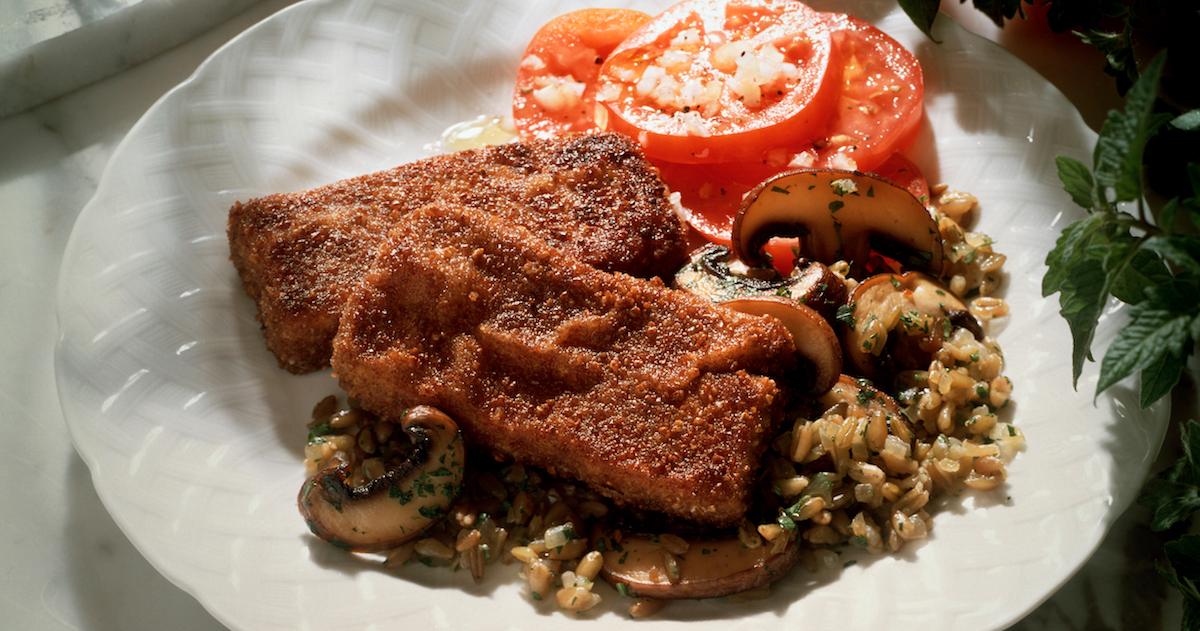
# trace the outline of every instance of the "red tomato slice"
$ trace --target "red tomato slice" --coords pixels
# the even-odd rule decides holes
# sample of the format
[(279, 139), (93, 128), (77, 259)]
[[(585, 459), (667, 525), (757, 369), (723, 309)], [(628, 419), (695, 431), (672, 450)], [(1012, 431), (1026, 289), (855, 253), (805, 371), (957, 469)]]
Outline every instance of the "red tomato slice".
[(718, 244), (729, 245), (733, 219), (744, 195), (764, 179), (780, 169), (759, 164), (713, 164), (707, 165), (666, 163), (658, 162), (660, 176), (671, 191), (679, 193), (684, 216), (689, 225), (708, 240)]
[(848, 168), (866, 171), (873, 170), (912, 139), (919, 125), (923, 109), (923, 72), (915, 56), (888, 35), (862, 20), (839, 14), (828, 14), (827, 18), (833, 33), (833, 39), (841, 65), (841, 82), (838, 103), (818, 158), (820, 164), (837, 168)]
[(685, 0), (668, 9), (632, 34), (605, 62), (598, 80), (597, 100), (605, 105), (608, 113), (607, 127), (636, 138), (650, 158), (679, 164), (757, 162), (772, 149), (800, 145), (817, 138), (831, 114), (836, 88), (829, 72), (832, 47), (827, 18), (794, 0)]
[(929, 185), (924, 175), (916, 165), (899, 153), (891, 155), (882, 165), (872, 170), (874, 174), (890, 181), (900, 187), (904, 188), (923, 203), (928, 204), (929, 196)]
[(650, 15), (635, 10), (619, 9), (584, 9), (558, 16), (542, 26), (529, 43), (519, 66), (513, 101), (513, 117), (515, 126), (525, 138), (551, 138), (570, 132), (581, 132), (595, 129), (595, 84), (603, 61), (632, 32), (651, 19)]

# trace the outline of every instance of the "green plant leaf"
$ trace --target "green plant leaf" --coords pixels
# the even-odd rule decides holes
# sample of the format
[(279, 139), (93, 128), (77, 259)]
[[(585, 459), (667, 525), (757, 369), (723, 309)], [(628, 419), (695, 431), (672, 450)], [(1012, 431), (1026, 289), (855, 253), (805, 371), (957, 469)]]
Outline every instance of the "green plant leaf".
[[(1107, 350), (1101, 363), (1100, 374), (1096, 389), (1097, 395), (1137, 371), (1155, 365), (1157, 370), (1163, 373), (1168, 372), (1174, 367), (1174, 374), (1177, 381), (1185, 347), (1191, 343), (1189, 329), (1192, 317), (1188, 315), (1138, 306), (1131, 309), (1130, 322), (1122, 328)], [(1178, 365), (1163, 357), (1175, 357)], [(1159, 374), (1155, 379), (1162, 380), (1164, 376)]]
[(1095, 48), (1105, 56), (1105, 72), (1116, 79), (1119, 93), (1124, 94), (1138, 78), (1138, 68), (1132, 42), (1132, 28), (1127, 17), (1121, 32), (1110, 32), (1089, 28), (1073, 32), (1085, 43)]
[(1187, 519), (1200, 509), (1200, 467), (1195, 459), (1200, 455), (1200, 425), (1193, 420), (1189, 420), (1181, 426), (1180, 435), (1183, 453), (1171, 467), (1155, 476), (1148, 482), (1138, 500), (1139, 503), (1152, 511), (1151, 528), (1156, 531), (1166, 530)]
[[(1120, 270), (1109, 271), (1110, 281), (1109, 293), (1121, 301), (1131, 305), (1139, 304), (1147, 299), (1149, 290), (1164, 283), (1171, 283), (1172, 278), (1168, 269), (1160, 257), (1143, 246), (1133, 253)], [(1131, 248), (1137, 248), (1139, 244), (1131, 238), (1123, 239), (1110, 252), (1107, 258), (1126, 257)]]
[(1091, 210), (1094, 206), (1093, 198), (1094, 182), (1090, 170), (1082, 162), (1066, 156), (1057, 156), (1056, 163), (1058, 176), (1062, 183), (1064, 188), (1076, 204), (1085, 209)]
[(1184, 595), (1186, 599), (1200, 601), (1200, 592), (1197, 588), (1197, 584), (1200, 579), (1200, 535), (1186, 535), (1176, 540), (1167, 543), (1164, 547), (1167, 559), (1166, 577), (1169, 583), (1178, 588)]
[(899, 5), (919, 29), (927, 36), (936, 42), (931, 32), (932, 26), (937, 15), (940, 5), (940, 0), (899, 0)]
[(1084, 359), (1092, 359), (1090, 349), (1099, 316), (1107, 299), (1107, 278), (1101, 266), (1097, 260), (1095, 264), (1079, 266), (1068, 280), (1064, 282), (1060, 292), (1060, 315), (1067, 321), (1072, 337), (1072, 383), (1077, 386), (1078, 379), (1081, 374)]
[(1158, 253), (1165, 259), (1173, 264), (1180, 272), (1194, 276), (1200, 277), (1200, 238), (1192, 236), (1154, 236), (1146, 240), (1143, 247)]
[(1102, 128), (1094, 152), (1093, 176), (1097, 187), (1096, 200), (1109, 201), (1108, 189), (1113, 190), (1113, 201), (1131, 201), (1141, 198), (1141, 165), (1146, 142), (1163, 121), (1162, 117), (1154, 114), (1152, 110), (1156, 97), (1158, 84), (1165, 58), (1161, 52), (1147, 67), (1143, 74), (1128, 92), (1123, 111), (1110, 111)]
[(1148, 483), (1143, 493), (1143, 503), (1149, 506), (1152, 511), (1151, 528), (1156, 531), (1162, 531), (1188, 519), (1200, 509), (1200, 489), (1193, 485), (1171, 481), (1155, 479)]
[(1042, 289), (1043, 296), (1048, 296), (1059, 291), (1074, 269), (1086, 259), (1088, 247), (1097, 237), (1105, 235), (1112, 218), (1105, 213), (1097, 213), (1076, 221), (1065, 227), (1057, 240), (1055, 247), (1048, 253), (1045, 262), (1048, 268), (1043, 278)]
[[(1021, 10), (1021, 0), (972, 0), (973, 7), (987, 15), (998, 27), (1004, 27), (1004, 19), (1011, 19), (1017, 15)], [(960, 0), (964, 4), (967, 0)]]
[(1177, 128), (1188, 131), (1194, 131), (1200, 128), (1200, 109), (1194, 109), (1178, 116), (1171, 121), (1171, 125)]
[(1149, 407), (1172, 390), (1179, 381), (1183, 369), (1186, 363), (1186, 357), (1169, 351), (1161, 354), (1141, 371), (1141, 384), (1139, 394), (1139, 406), (1144, 409)]

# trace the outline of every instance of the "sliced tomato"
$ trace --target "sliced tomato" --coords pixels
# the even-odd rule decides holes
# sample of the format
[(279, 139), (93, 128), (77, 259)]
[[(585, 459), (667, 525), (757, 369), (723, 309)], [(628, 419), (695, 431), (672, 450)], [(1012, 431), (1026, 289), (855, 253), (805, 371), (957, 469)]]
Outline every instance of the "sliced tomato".
[(597, 100), (605, 105), (608, 113), (607, 127), (637, 139), (650, 158), (679, 164), (757, 162), (773, 149), (802, 144), (818, 138), (831, 114), (837, 89), (829, 73), (832, 47), (827, 19), (796, 0), (686, 0), (674, 5), (630, 35), (605, 62), (598, 80)]
[(922, 115), (924, 86), (922, 69), (916, 57), (884, 32), (859, 19), (839, 14), (826, 14), (838, 56), (841, 80), (837, 106), (818, 154), (818, 162), (824, 166), (872, 171), (893, 154), (903, 149), (916, 133)]
[(666, 163), (658, 162), (661, 177), (671, 191), (679, 193), (684, 216), (689, 225), (708, 240), (718, 244), (729, 245), (733, 219), (744, 195), (764, 179), (779, 169), (760, 164), (713, 164), (707, 165)]
[(879, 176), (906, 190), (923, 203), (928, 204), (929, 196), (929, 185), (924, 175), (916, 165), (899, 153), (896, 153), (889, 157), (884, 163), (873, 170), (874, 174)]
[(544, 24), (530, 42), (519, 65), (513, 101), (513, 120), (518, 130), (525, 138), (552, 138), (565, 133), (595, 130), (595, 85), (602, 63), (627, 36), (651, 19), (650, 15), (639, 11), (624, 9), (583, 9), (559, 16)]

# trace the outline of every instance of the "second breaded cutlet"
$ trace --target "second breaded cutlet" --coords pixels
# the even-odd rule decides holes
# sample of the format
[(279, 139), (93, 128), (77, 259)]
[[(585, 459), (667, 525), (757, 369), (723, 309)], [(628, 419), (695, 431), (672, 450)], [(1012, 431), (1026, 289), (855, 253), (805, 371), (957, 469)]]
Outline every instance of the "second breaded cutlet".
[(598, 268), (646, 277), (671, 275), (687, 260), (683, 225), (667, 200), (665, 188), (635, 142), (617, 134), (598, 134), (503, 145), (439, 156), (298, 193), (269, 195), (233, 205), (227, 223), (232, 258), (247, 292), (256, 302), (267, 343), (282, 367), (299, 374), (328, 366), (330, 347), (347, 291), (357, 283), (386, 233), (408, 213), (437, 200), (487, 211), (529, 229), (554, 247)]
[(794, 346), (788, 331), (777, 320), (737, 313), (657, 282), (599, 271), (568, 256), (525, 229), (471, 209), (436, 204), (411, 214), (394, 231), (347, 304), (334, 345), (333, 372), (346, 392), (368, 410), (395, 418), (411, 404), (433, 404), (456, 419), (471, 443), (508, 458), (577, 479), (621, 503), (712, 525), (730, 525), (743, 517), (757, 464), (774, 430), (783, 396), (775, 378), (786, 373), (794, 360)]

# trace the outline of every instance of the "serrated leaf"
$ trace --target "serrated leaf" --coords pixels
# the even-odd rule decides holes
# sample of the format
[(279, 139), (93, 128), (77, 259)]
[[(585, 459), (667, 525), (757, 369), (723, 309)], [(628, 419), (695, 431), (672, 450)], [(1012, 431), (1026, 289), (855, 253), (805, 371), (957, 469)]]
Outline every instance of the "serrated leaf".
[(1192, 599), (1184, 599), (1183, 609), (1183, 613), (1181, 621), (1181, 631), (1195, 631), (1200, 628), (1200, 601)]
[(1146, 290), (1148, 301), (1154, 308), (1189, 315), (1200, 312), (1200, 277), (1181, 273), (1171, 278), (1169, 282), (1161, 283)]
[[(1148, 289), (1171, 281), (1171, 274), (1160, 257), (1143, 247), (1135, 252), (1121, 270), (1109, 270), (1110, 276), (1109, 293), (1121, 301), (1131, 305), (1141, 304), (1147, 297)], [(1132, 240), (1127, 247), (1136, 247)], [(1111, 254), (1124, 254), (1115, 250)]]
[[(1192, 318), (1188, 315), (1174, 313), (1169, 311), (1135, 307), (1131, 312), (1131, 321), (1121, 329), (1107, 350), (1101, 363), (1099, 380), (1096, 389), (1097, 396), (1111, 386), (1138, 371), (1154, 365), (1159, 371), (1163, 371), (1163, 375), (1150, 375), (1161, 380), (1172, 366), (1171, 362), (1163, 359), (1165, 355), (1173, 356), (1177, 359), (1182, 355), (1184, 346), (1191, 343), (1188, 327)], [(1146, 389), (1146, 375), (1143, 375), (1143, 390)], [(1160, 381), (1155, 381), (1156, 390)], [(1178, 379), (1178, 368), (1174, 377)]]
[[(1020, 9), (1021, 0), (972, 0), (973, 7), (987, 15), (998, 27), (1004, 27), (1004, 19), (1011, 19), (1016, 16)], [(967, 0), (960, 0), (964, 4)]]
[(1085, 209), (1089, 210), (1093, 209), (1093, 196), (1094, 184), (1091, 172), (1086, 165), (1075, 159), (1065, 156), (1057, 156), (1056, 163), (1058, 176), (1064, 188), (1076, 204)]
[(1146, 240), (1143, 247), (1159, 254), (1165, 259), (1175, 265), (1177, 269), (1183, 273), (1200, 277), (1200, 238), (1192, 236), (1183, 236), (1154, 236)]
[(1171, 125), (1177, 128), (1188, 131), (1192, 131), (1200, 129), (1200, 109), (1194, 109), (1178, 116), (1171, 121)]
[(1111, 216), (1101, 213), (1096, 213), (1067, 225), (1058, 238), (1055, 246), (1047, 255), (1045, 261), (1048, 268), (1042, 283), (1042, 296), (1048, 296), (1060, 290), (1063, 284), (1086, 254), (1088, 247), (1098, 235), (1105, 236), (1107, 227), (1111, 222)]
[(1060, 305), (1060, 315), (1067, 321), (1072, 337), (1072, 367), (1073, 385), (1077, 386), (1078, 379), (1081, 374), (1084, 360), (1091, 359), (1090, 349), (1099, 316), (1107, 299), (1106, 274), (1097, 260), (1094, 265), (1081, 265), (1061, 286), (1059, 299)]
[(1169, 569), (1167, 576), (1168, 581), (1183, 592), (1185, 598), (1193, 600), (1200, 600), (1200, 590), (1197, 590), (1197, 581), (1200, 577), (1200, 536), (1194, 535), (1186, 535), (1164, 545)]
[(1162, 122), (1162, 118), (1152, 113), (1165, 57), (1161, 52), (1147, 67), (1143, 74), (1127, 93), (1124, 111), (1110, 111), (1102, 128), (1093, 155), (1093, 176), (1097, 188), (1096, 198), (1102, 202), (1108, 200), (1107, 190), (1112, 189), (1114, 201), (1131, 201), (1141, 198), (1141, 166), (1145, 145), (1150, 136)]
[(1138, 500), (1139, 504), (1147, 507), (1152, 513), (1151, 526), (1153, 530), (1160, 531), (1168, 529), (1192, 516), (1200, 507), (1200, 467), (1195, 460), (1200, 454), (1200, 425), (1193, 420), (1189, 420), (1180, 427), (1180, 435), (1182, 454), (1170, 468), (1161, 472), (1149, 480)]
[(1083, 42), (1095, 48), (1105, 56), (1105, 72), (1116, 79), (1119, 93), (1124, 94), (1138, 78), (1138, 68), (1132, 42), (1132, 26), (1127, 18), (1121, 32), (1111, 32), (1089, 29), (1074, 32)]
[(1141, 385), (1139, 395), (1139, 406), (1144, 409), (1149, 407), (1155, 402), (1170, 392), (1179, 381), (1183, 369), (1185, 365), (1185, 357), (1171, 352), (1164, 352), (1141, 371)]
[(1158, 225), (1168, 234), (1175, 232), (1177, 228), (1176, 223), (1180, 204), (1178, 198), (1172, 198), (1165, 203), (1158, 214)]
[(937, 15), (940, 5), (940, 0), (899, 0), (899, 5), (919, 29), (927, 36), (936, 42), (931, 32), (932, 26)]
[(1162, 531), (1188, 519), (1200, 509), (1200, 489), (1193, 485), (1156, 478), (1148, 482), (1142, 496), (1141, 503), (1151, 509), (1151, 528), (1155, 531)]

